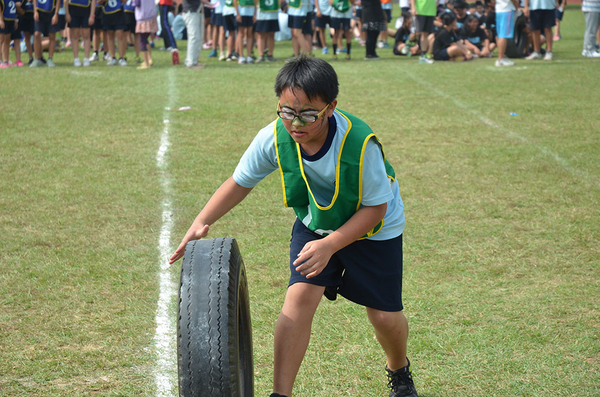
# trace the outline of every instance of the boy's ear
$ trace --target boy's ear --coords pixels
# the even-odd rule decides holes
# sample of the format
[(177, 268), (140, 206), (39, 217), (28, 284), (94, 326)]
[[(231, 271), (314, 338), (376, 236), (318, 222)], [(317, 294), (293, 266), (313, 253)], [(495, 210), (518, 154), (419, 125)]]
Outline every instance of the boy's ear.
[(329, 107), (327, 111), (327, 113), (328, 117), (332, 117), (334, 111), (337, 105), (337, 100), (335, 100), (331, 102)]

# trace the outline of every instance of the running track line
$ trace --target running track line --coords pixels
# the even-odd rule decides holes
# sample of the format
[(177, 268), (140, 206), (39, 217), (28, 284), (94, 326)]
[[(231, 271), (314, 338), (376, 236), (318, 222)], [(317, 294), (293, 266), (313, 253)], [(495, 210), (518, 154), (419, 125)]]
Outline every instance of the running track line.
[(170, 304), (173, 296), (177, 294), (176, 283), (172, 280), (168, 261), (171, 254), (171, 233), (173, 225), (171, 195), (171, 179), (168, 168), (169, 130), (170, 123), (169, 112), (177, 98), (177, 92), (174, 69), (169, 68), (167, 74), (167, 83), (168, 87), (167, 102), (163, 116), (163, 129), (160, 141), (160, 146), (156, 155), (156, 162), (159, 173), (163, 196), (162, 207), (162, 225), (158, 242), (160, 270), (159, 275), (159, 295), (155, 319), (156, 327), (154, 338), (155, 350), (157, 359), (155, 365), (154, 372), (156, 395), (161, 397), (172, 396), (176, 381), (177, 368), (176, 359), (176, 334), (174, 318), (170, 309)]
[(407, 70), (406, 74), (415, 82), (433, 92), (437, 95), (447, 100), (451, 100), (456, 106), (478, 118), (484, 124), (503, 133), (508, 137), (529, 145), (533, 147), (543, 154), (553, 159), (565, 170), (571, 174), (584, 180), (593, 185), (600, 186), (600, 179), (583, 170), (571, 166), (568, 161), (561, 157), (556, 153), (545, 147), (532, 142), (528, 139), (520, 134), (502, 126), (496, 123), (460, 101), (453, 96), (448, 94), (424, 80), (419, 78)]

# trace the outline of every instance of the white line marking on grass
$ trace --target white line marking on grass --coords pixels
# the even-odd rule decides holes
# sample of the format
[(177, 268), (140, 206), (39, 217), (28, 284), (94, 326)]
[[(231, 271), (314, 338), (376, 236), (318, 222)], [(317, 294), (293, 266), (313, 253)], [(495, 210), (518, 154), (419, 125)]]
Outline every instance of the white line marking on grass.
[[(174, 396), (173, 390), (176, 384), (177, 365), (176, 360), (176, 331), (173, 316), (170, 309), (171, 298), (177, 293), (176, 283), (172, 280), (168, 262), (171, 252), (171, 234), (173, 223), (172, 219), (171, 188), (171, 180), (168, 168), (169, 130), (170, 122), (167, 108), (165, 108), (163, 124), (164, 125), (159, 148), (156, 155), (156, 163), (159, 170), (163, 196), (162, 207), (162, 224), (158, 243), (160, 267), (159, 278), (159, 295), (155, 320), (156, 326), (154, 338), (157, 360), (154, 371), (156, 391), (156, 396)], [(177, 94), (173, 69), (168, 69), (168, 105), (175, 101)]]
[(406, 70), (406, 73), (412, 80), (433, 92), (442, 98), (451, 100), (456, 106), (470, 113), (476, 117), (483, 123), (491, 127), (504, 133), (507, 137), (515, 139), (527, 144), (533, 147), (545, 155), (555, 160), (563, 169), (572, 174), (581, 178), (585, 179), (595, 185), (600, 186), (600, 179), (580, 169), (571, 166), (568, 161), (561, 157), (556, 153), (545, 147), (532, 142), (525, 137), (515, 132), (496, 123), (460, 101), (453, 96), (446, 93), (440, 89), (419, 78)]

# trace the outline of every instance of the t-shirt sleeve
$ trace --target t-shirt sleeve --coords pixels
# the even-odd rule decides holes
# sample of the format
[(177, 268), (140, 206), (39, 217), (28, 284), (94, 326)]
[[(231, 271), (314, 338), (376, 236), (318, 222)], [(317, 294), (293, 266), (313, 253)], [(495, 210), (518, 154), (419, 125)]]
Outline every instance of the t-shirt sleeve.
[(233, 177), (234, 181), (242, 187), (251, 188), (255, 187), (259, 182), (272, 172), (278, 168), (277, 156), (274, 144), (274, 126), (272, 122), (270, 125), (264, 128), (258, 133), (241, 158), (234, 172)]
[(389, 202), (394, 197), (384, 164), (382, 151), (378, 143), (371, 139), (367, 144), (363, 166), (363, 181), (362, 206), (374, 206)]

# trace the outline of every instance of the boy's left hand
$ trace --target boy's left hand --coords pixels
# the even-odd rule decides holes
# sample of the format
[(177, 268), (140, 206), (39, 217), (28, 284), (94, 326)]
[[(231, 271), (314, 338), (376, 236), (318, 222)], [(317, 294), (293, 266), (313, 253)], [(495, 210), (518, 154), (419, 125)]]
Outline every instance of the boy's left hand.
[(297, 271), (306, 276), (306, 278), (311, 278), (316, 276), (322, 272), (322, 271), (327, 265), (331, 257), (336, 252), (325, 239), (320, 239), (311, 241), (306, 244), (298, 255), (298, 258), (293, 263)]

